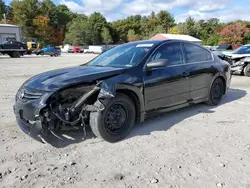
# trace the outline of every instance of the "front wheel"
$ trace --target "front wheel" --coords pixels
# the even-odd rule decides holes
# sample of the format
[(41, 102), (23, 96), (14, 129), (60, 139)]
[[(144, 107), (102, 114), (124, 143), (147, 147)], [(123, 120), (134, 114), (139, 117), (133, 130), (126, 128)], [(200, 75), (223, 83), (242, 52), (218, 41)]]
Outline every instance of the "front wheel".
[(95, 112), (91, 112), (90, 115), (90, 126), (94, 134), (98, 137), (100, 137), (107, 141), (112, 143), (120, 140), (127, 136), (132, 129), (135, 121), (135, 107), (131, 99), (126, 95), (120, 93), (119, 92), (115, 98), (114, 98), (108, 103), (103, 111)]
[(250, 77), (250, 63), (248, 63), (246, 67), (244, 69), (244, 75)]
[(223, 82), (221, 78), (216, 78), (213, 83), (210, 90), (209, 96), (209, 100), (207, 102), (208, 105), (218, 105), (220, 102), (224, 93), (224, 89), (225, 87)]

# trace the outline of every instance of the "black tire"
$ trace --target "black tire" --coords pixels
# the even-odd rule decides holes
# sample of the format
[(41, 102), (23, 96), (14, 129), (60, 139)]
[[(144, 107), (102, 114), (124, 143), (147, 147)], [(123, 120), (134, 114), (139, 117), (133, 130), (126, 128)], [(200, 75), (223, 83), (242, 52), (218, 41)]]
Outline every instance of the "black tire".
[(90, 115), (90, 126), (94, 134), (98, 137), (100, 137), (106, 141), (111, 143), (116, 142), (122, 139), (128, 135), (132, 129), (135, 121), (135, 107), (131, 99), (126, 95), (119, 93), (117, 93), (116, 97), (110, 100), (110, 102), (108, 103), (103, 111), (95, 112), (91, 112)]
[(244, 75), (250, 77), (250, 63), (248, 63), (244, 69)]
[(56, 53), (53, 55), (56, 57), (59, 55)]
[(215, 106), (219, 104), (221, 100), (223, 95), (224, 95), (225, 86), (221, 78), (216, 78), (213, 83), (210, 90), (209, 96), (209, 100), (207, 102), (208, 106), (209, 105)]
[(13, 52), (12, 55), (13, 58), (20, 58), (21, 56), (20, 52)]
[(45, 52), (40, 52), (39, 56), (40, 55), (42, 55), (43, 57), (44, 53)]

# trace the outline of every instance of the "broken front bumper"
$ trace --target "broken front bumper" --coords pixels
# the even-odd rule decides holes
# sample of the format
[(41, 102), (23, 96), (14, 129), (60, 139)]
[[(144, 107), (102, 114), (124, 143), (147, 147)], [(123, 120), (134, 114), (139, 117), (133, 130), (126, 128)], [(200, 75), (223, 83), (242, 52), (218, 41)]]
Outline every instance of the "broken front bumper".
[(44, 143), (42, 139), (43, 137), (43, 133), (42, 128), (41, 121), (37, 121), (33, 124), (31, 124), (26, 120), (24, 120), (18, 117), (16, 117), (16, 120), (19, 127), (22, 131), (34, 139), (40, 142)]
[(28, 135), (38, 141), (43, 143), (42, 138), (45, 132), (43, 130), (40, 114), (40, 111), (46, 106), (45, 102), (50, 95), (50, 93), (44, 93), (36, 99), (28, 99), (24, 97), (20, 97), (19, 94), (21, 92), (18, 92), (15, 103), (13, 107), (14, 113), (15, 114), (17, 123), (21, 130)]

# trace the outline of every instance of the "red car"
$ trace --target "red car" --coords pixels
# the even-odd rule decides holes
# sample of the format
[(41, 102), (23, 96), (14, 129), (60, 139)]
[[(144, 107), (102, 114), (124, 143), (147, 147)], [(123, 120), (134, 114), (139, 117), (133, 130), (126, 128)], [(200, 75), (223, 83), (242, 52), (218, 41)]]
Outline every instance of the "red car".
[(74, 46), (74, 53), (83, 53), (84, 51), (82, 47), (80, 46)]

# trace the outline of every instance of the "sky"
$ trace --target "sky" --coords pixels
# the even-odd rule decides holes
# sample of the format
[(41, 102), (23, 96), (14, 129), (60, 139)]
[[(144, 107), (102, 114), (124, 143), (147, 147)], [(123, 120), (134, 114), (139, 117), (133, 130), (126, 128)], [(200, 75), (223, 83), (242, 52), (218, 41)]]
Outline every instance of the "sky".
[(56, 4), (63, 4), (67, 6), (71, 11), (84, 14), (89, 15), (94, 12), (101, 12), (105, 16), (108, 21), (115, 21), (126, 17), (132, 15), (138, 14), (143, 16), (148, 15), (153, 11), (157, 13), (161, 10), (166, 10), (170, 12), (174, 17), (177, 22), (181, 22), (190, 16), (197, 20), (201, 19), (218, 18), (223, 22), (226, 22), (238, 20), (246, 20), (250, 21), (250, 0), (52, 0)]

